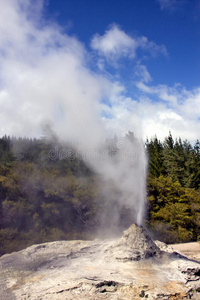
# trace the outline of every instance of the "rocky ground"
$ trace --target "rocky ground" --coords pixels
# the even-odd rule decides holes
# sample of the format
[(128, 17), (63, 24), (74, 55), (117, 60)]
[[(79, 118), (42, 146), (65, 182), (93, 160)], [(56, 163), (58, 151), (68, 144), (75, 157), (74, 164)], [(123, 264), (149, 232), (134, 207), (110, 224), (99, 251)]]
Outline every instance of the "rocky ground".
[(191, 243), (187, 243), (171, 245), (172, 246), (174, 250), (182, 253), (187, 256), (187, 257), (191, 259), (196, 260), (200, 263), (200, 242), (195, 242)]
[[(116, 299), (120, 300), (125, 299), (178, 299), (200, 299), (200, 280), (199, 243), (195, 243), (196, 255), (190, 251), (188, 259), (184, 254), (187, 254), (191, 247), (183, 249), (184, 245), (176, 245), (174, 249), (160, 242), (153, 242), (144, 229), (133, 224), (124, 234), (121, 239), (109, 240), (104, 241), (100, 240), (88, 241), (61, 241), (32, 246), (24, 250), (14, 253), (5, 255), (0, 258), (0, 299), (5, 300), (20, 299), (65, 299), (69, 300), (80, 299), (94, 300), (99, 299)], [(179, 251), (183, 250), (183, 254), (179, 253)]]

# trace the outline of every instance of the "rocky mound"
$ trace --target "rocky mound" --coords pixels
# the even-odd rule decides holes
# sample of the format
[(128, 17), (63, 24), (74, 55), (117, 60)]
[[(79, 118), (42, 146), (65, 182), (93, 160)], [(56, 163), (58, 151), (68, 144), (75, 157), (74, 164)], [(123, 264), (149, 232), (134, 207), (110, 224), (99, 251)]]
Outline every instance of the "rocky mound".
[(134, 224), (126, 231), (125, 231), (122, 237), (115, 248), (115, 252), (117, 253), (117, 259), (121, 259), (125, 261), (127, 260), (132, 261), (138, 261), (142, 259), (147, 259), (153, 257), (158, 257), (161, 255), (161, 251), (153, 241), (144, 228), (140, 227), (135, 224)]
[(61, 241), (32, 246), (24, 250), (0, 257), (0, 300), (23, 299), (28, 299), (32, 300), (41, 299), (90, 299), (94, 300), (99, 299), (139, 299), (143, 298), (154, 299), (200, 299), (198, 291), (200, 290), (200, 263), (187, 259), (180, 255), (171, 255), (171, 253), (164, 253), (152, 240), (144, 229), (133, 224), (124, 234), (121, 239), (109, 240), (103, 241), (99, 240), (91, 241)]

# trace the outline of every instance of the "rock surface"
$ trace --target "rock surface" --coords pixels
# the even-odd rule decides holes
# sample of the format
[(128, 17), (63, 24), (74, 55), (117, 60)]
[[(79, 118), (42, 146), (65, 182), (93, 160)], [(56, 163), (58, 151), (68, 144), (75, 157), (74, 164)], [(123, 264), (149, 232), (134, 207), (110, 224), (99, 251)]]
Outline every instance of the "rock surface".
[(159, 242), (154, 243), (143, 228), (132, 225), (124, 234), (121, 239), (109, 240), (103, 241), (99, 240), (91, 241), (62, 241), (47, 243), (39, 245), (34, 245), (24, 250), (10, 254), (5, 255), (0, 258), (0, 299), (5, 300), (20, 299), (74, 299), (85, 299), (89, 300), (104, 299), (147, 299), (151, 300), (156, 299), (200, 299), (200, 264), (176, 252), (171, 248), (164, 244)]
[(200, 242), (191, 242), (193, 243), (188, 243), (182, 244), (182, 243), (174, 245), (173, 244), (173, 249), (176, 251), (180, 251), (184, 254), (191, 259), (196, 260), (199, 262), (200, 262)]

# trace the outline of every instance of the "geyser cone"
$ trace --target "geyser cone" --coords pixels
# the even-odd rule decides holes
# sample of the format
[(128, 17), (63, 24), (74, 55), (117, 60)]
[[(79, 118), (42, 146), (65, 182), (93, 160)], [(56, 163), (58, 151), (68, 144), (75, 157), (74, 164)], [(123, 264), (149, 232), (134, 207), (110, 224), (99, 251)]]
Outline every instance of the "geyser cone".
[(145, 229), (135, 224), (133, 224), (129, 229), (125, 231), (117, 246), (117, 259), (126, 260), (135, 260), (146, 259), (152, 257), (159, 256), (161, 252), (160, 250), (153, 241)]

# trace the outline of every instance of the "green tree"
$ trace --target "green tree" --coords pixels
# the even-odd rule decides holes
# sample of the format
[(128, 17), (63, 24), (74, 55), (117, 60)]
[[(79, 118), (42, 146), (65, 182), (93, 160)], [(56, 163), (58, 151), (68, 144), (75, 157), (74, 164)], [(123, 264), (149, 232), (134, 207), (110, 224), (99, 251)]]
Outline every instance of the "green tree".
[(151, 176), (155, 176), (158, 177), (162, 174), (163, 170), (163, 147), (161, 142), (156, 137), (153, 139), (151, 139), (150, 143), (147, 139), (146, 144), (146, 148), (148, 156), (149, 164), (149, 173)]

